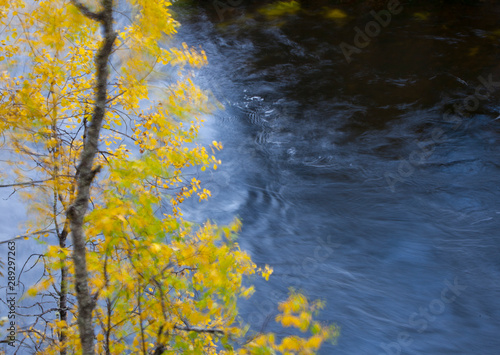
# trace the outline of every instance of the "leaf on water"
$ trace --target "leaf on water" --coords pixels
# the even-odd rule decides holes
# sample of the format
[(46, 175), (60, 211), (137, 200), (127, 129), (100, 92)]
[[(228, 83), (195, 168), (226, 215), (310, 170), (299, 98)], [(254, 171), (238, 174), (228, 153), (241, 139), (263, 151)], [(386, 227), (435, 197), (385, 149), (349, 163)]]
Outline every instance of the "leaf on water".
[(300, 9), (300, 4), (296, 1), (281, 1), (265, 6), (258, 11), (268, 17), (279, 17), (287, 15), (292, 15), (297, 13)]
[(348, 15), (343, 11), (339, 9), (328, 9), (325, 14), (325, 17), (331, 19), (343, 19), (347, 18)]
[(473, 47), (475, 48), (471, 48), (469, 51), (468, 55), (470, 56), (474, 56), (478, 53), (479, 49), (479, 47)]
[(417, 12), (413, 14), (413, 17), (419, 20), (420, 20), (424, 21), (429, 19), (430, 15), (430, 13), (428, 12)]

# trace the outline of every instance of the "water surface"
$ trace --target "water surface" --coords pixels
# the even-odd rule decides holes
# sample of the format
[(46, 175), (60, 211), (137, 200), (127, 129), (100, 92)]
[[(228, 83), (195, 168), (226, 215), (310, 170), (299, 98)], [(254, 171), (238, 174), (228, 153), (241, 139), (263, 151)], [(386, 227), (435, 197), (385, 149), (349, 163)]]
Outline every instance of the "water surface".
[[(326, 300), (326, 306), (319, 318), (342, 327), (337, 346), (324, 346), (320, 354), (499, 354), (500, 342), (500, 238), (499, 135), (500, 83), (477, 97), (476, 89), (485, 79), (500, 82), (500, 5), (485, 4), (476, 6), (407, 6), (348, 63), (339, 46), (342, 42), (353, 44), (356, 27), (362, 28), (372, 20), (369, 7), (341, 7), (349, 16), (343, 20), (325, 18), (327, 2), (316, 1), (295, 14), (272, 19), (258, 14), (259, 2), (245, 4), (224, 13), (223, 22), (211, 4), (188, 6), (178, 10), (182, 18), (181, 38), (191, 45), (202, 45), (211, 64), (200, 73), (197, 81), (213, 91), (225, 108), (209, 118), (202, 139), (219, 139), (224, 145), (221, 168), (203, 178), (215, 197), (189, 213), (199, 220), (209, 217), (225, 224), (238, 215), (244, 223), (239, 242), (259, 265), (270, 264), (275, 271), (269, 282), (254, 280), (258, 291), (248, 302), (242, 303), (242, 317), (255, 328), (284, 332), (269, 320), (290, 286), (303, 290), (310, 298)], [(453, 122), (450, 113), (459, 115)]]

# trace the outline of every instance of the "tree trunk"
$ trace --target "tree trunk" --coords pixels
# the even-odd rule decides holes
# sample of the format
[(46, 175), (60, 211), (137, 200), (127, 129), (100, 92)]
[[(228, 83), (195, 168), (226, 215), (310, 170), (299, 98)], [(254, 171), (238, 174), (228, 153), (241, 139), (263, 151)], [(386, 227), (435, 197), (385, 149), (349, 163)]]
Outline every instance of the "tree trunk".
[(94, 110), (85, 141), (81, 159), (77, 168), (76, 177), (77, 192), (75, 200), (72, 205), (68, 208), (67, 215), (70, 221), (73, 246), (73, 258), (75, 270), (75, 286), (78, 305), (78, 311), (77, 320), (83, 355), (94, 355), (94, 327), (92, 319), (92, 313), (95, 303), (88, 286), (88, 273), (86, 259), (86, 239), (83, 227), (83, 222), (89, 205), (91, 184), (100, 167), (93, 169), (93, 163), (98, 150), (98, 143), (100, 136), (100, 132), (106, 109), (107, 89), (107, 81), (109, 76), (108, 61), (111, 54), (116, 35), (113, 29), (113, 0), (102, 0), (102, 12), (94, 13), (76, 0), (72, 0), (73, 4), (86, 16), (101, 23), (103, 30), (103, 41), (95, 59), (96, 69), (96, 93)]
[[(63, 260), (63, 265), (61, 268), (61, 278), (59, 300), (59, 317), (61, 321), (67, 322), (67, 309), (68, 277), (68, 268)], [(62, 346), (60, 353), (60, 355), (66, 355), (67, 353), (66, 345), (67, 337), (67, 328), (63, 327), (60, 331), (59, 337), (59, 341)], [(65, 228), (59, 236), (59, 241), (61, 249), (66, 247), (67, 228)]]

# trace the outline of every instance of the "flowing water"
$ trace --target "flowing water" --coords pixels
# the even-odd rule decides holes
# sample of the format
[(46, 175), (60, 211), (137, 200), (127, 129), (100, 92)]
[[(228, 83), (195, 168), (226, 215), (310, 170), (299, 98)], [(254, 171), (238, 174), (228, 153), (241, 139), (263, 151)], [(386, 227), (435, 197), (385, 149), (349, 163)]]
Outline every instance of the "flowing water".
[[(181, 20), (180, 38), (193, 46), (202, 45), (211, 63), (197, 75), (198, 83), (213, 92), (224, 108), (208, 118), (200, 140), (207, 142), (217, 139), (225, 146), (219, 156), (223, 163), (217, 171), (199, 176), (212, 191), (211, 201), (191, 205), (185, 213), (199, 222), (209, 218), (225, 224), (238, 216), (244, 224), (238, 241), (259, 265), (270, 264), (275, 270), (268, 282), (255, 277), (256, 295), (240, 304), (243, 321), (255, 329), (287, 333), (273, 322), (277, 304), (286, 298), (289, 286), (301, 290), (311, 298), (327, 301), (319, 319), (342, 328), (337, 345), (324, 345), (320, 354), (427, 354), (500, 355), (500, 168), (499, 164), (500, 114), (500, 5), (401, 5), (385, 26), (367, 26), (373, 38), (358, 35), (357, 42), (363, 49), (349, 48), (349, 63), (340, 46), (343, 42), (353, 47), (356, 34), (374, 20), (369, 6), (341, 6), (347, 17), (328, 8), (328, 0), (303, 1), (302, 9), (296, 13), (270, 18), (258, 12), (264, 1), (219, 1), (178, 5), (176, 9)], [(16, 234), (16, 221), (24, 218), (24, 207), (4, 190), (0, 202), (3, 241)], [(41, 246), (19, 249), (19, 261), (23, 255)], [(379, 1), (377, 12), (387, 7), (383, 1)]]
[(217, 15), (216, 2), (177, 8), (183, 22), (179, 36), (193, 46), (202, 45), (211, 63), (198, 76), (199, 83), (212, 91), (225, 108), (209, 117), (201, 138), (207, 141), (217, 139), (224, 144), (221, 169), (201, 177), (215, 197), (190, 211), (192, 219), (210, 218), (225, 224), (237, 215), (244, 223), (238, 242), (259, 265), (270, 264), (275, 270), (268, 283), (255, 278), (257, 293), (242, 305), (242, 317), (256, 330), (262, 329), (287, 333), (272, 322), (277, 303), (285, 298), (289, 286), (304, 291), (311, 299), (324, 299), (327, 305), (318, 317), (342, 328), (338, 344), (323, 347), (320, 354), (500, 354), (500, 169), (499, 162), (500, 116), (500, 10), (499, 4), (426, 6), (401, 5), (402, 12), (391, 16), (390, 22), (367, 41), (357, 38), (367, 46), (353, 53), (348, 63), (339, 44), (354, 44), (354, 35), (373, 19), (370, 7), (341, 7), (348, 16), (325, 17), (327, 1), (313, 1), (294, 14), (271, 18), (258, 13), (260, 2), (245, 3)]

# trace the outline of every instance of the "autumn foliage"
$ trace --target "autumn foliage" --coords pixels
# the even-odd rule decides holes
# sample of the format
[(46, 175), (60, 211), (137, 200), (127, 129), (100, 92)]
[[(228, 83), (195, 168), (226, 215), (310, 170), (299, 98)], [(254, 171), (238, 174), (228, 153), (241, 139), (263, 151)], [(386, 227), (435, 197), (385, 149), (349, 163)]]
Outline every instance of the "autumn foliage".
[[(29, 328), (19, 330), (23, 335), (22, 349), (31, 353), (56, 354), (96, 353), (101, 354), (275, 354), (312, 354), (326, 341), (337, 336), (337, 330), (314, 321), (311, 314), (321, 307), (294, 293), (281, 306), (282, 313), (277, 319), (283, 326), (311, 332), (309, 337), (276, 337), (272, 334), (250, 334), (247, 328), (238, 322), (237, 298), (250, 296), (254, 289), (243, 287), (243, 278), (258, 273), (267, 279), (272, 271), (269, 267), (258, 268), (236, 242), (239, 222), (220, 227), (208, 222), (200, 226), (184, 219), (181, 206), (185, 198), (207, 199), (210, 193), (197, 178), (185, 172), (216, 168), (221, 163), (214, 155), (223, 146), (217, 141), (207, 148), (195, 141), (204, 115), (212, 110), (208, 95), (193, 84), (194, 70), (208, 63), (205, 52), (183, 44), (176, 48), (170, 43), (178, 25), (169, 11), (170, 2), (160, 0), (136, 0), (115, 4), (109, 0), (80, 2), (59, 0), (44, 1), (0, 0), (1, 45), (0, 50), (0, 132), (4, 143), (1, 149), (8, 153), (8, 173), (3, 176), (23, 197), (30, 211), (26, 224), (26, 239), (56, 240), (47, 244), (44, 266), (47, 275), (29, 290), (29, 295), (36, 298), (51, 292), (56, 310), (41, 318)], [(69, 237), (72, 233), (72, 210), (84, 184), (82, 162), (97, 128), (98, 143), (88, 175), (89, 191), (83, 222), (86, 270), (74, 269), (80, 255)], [(82, 306), (90, 307), (92, 340), (82, 337)], [(92, 126), (99, 109), (99, 93), (105, 93), (102, 125)], [(81, 303), (82, 288), (88, 287), (91, 303)], [(107, 68), (98, 68), (99, 61), (110, 42), (109, 55), (104, 58)], [(107, 13), (106, 3), (113, 5), (113, 13)], [(92, 346), (91, 352), (81, 345), (86, 342)], [(86, 275), (86, 280), (79, 279), (77, 271)], [(101, 78), (105, 78), (105, 88), (99, 86)]]

